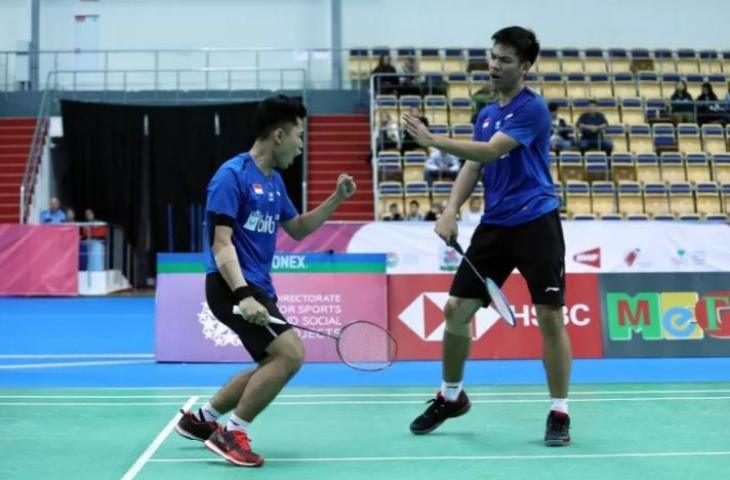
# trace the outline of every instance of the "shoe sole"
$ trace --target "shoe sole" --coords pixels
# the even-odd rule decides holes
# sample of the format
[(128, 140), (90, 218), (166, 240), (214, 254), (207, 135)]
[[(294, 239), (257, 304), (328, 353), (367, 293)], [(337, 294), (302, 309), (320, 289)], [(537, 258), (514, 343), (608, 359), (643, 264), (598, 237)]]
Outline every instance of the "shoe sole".
[(425, 435), (435, 430), (447, 420), (451, 418), (454, 418), (467, 414), (471, 407), (470, 402), (468, 405), (455, 413), (446, 418), (440, 422), (434, 425), (430, 428), (425, 430), (415, 430), (411, 429), (412, 434), (417, 435)]
[(557, 439), (551, 440), (545, 440), (544, 442), (546, 446), (551, 447), (558, 447), (567, 446), (571, 444), (571, 439), (569, 438), (566, 440)]
[(249, 467), (259, 467), (263, 465), (264, 461), (262, 458), (259, 463), (251, 463), (243, 462), (236, 460), (232, 458), (227, 455), (216, 446), (213, 442), (207, 440), (203, 443), (208, 449), (220, 456), (230, 463), (238, 466)]
[(179, 435), (187, 439), (201, 442), (205, 442), (206, 440), (199, 437), (187, 431), (178, 425), (176, 425), (175, 430)]

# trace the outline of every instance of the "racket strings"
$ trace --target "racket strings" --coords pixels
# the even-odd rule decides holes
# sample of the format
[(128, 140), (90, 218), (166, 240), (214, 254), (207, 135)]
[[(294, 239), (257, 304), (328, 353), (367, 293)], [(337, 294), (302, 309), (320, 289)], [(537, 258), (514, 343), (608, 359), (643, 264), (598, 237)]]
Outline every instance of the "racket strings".
[(356, 321), (345, 326), (341, 331), (337, 346), (338, 353), (343, 361), (350, 366), (357, 369), (370, 371), (384, 369), (391, 365), (395, 359), (397, 351), (397, 344), (395, 338), (385, 329), (373, 323), (365, 321)]

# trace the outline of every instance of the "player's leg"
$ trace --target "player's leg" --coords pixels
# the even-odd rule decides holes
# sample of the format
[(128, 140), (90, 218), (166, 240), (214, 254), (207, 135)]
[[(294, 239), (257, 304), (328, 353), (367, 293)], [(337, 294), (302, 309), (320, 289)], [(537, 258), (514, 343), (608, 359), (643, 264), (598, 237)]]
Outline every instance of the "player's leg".
[[(445, 317), (445, 329), (442, 347), (442, 383), (441, 388), (426, 410), (409, 425), (413, 434), (426, 434), (434, 430), (447, 419), (465, 414), (470, 409), (470, 403), (462, 385), (465, 363), (470, 351), (472, 339), (471, 321), (477, 310), (490, 302), (484, 283), (474, 274), (466, 263), (462, 262), (456, 273), (444, 311)], [(504, 230), (483, 225), (478, 227), (465, 254), (470, 258), (480, 273), (491, 278), (500, 285), (506, 280), (513, 267), (500, 252), (500, 238)]]
[(567, 330), (564, 325), (563, 312), (565, 283), (564, 276), (564, 260), (565, 250), (562, 229), (558, 213), (554, 211), (516, 229), (513, 245), (518, 257), (518, 268), (526, 279), (533, 303), (536, 308), (537, 318), (542, 337), (543, 353), (543, 362), (551, 398), (551, 408), (548, 417), (545, 438), (545, 444), (552, 446), (565, 445), (570, 444), (568, 406), (568, 393), (571, 365), (571, 345)]

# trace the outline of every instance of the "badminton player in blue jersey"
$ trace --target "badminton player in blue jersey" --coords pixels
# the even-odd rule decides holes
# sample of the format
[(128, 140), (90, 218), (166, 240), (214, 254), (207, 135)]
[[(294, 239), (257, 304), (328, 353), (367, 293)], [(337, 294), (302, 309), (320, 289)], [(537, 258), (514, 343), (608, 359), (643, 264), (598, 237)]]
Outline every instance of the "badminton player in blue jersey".
[[(533, 32), (517, 26), (502, 29), (491, 37), (494, 43), (489, 64), (491, 78), (500, 100), (484, 108), (477, 116), (473, 141), (461, 141), (431, 134), (417, 118), (405, 115), (406, 128), (416, 141), (424, 147), (433, 147), (466, 160), (456, 180), (446, 209), (436, 224), (435, 231), (445, 241), (457, 236), (457, 213), (480, 179), (484, 184), (485, 209), (466, 254), (482, 275), (490, 278), (501, 286), (516, 267), (527, 281), (543, 340), (543, 357), (552, 404), (548, 416), (544, 440), (546, 445), (558, 446), (570, 444), (567, 398), (571, 363), (570, 341), (563, 323), (565, 246), (558, 209), (559, 205), (549, 171), (549, 157), (551, 116), (543, 98), (523, 85), (523, 77), (535, 63), (539, 52), (539, 43)], [(470, 402), (462, 387), (464, 366), (471, 346), (470, 320), (478, 309), (490, 303), (486, 290), (463, 262), (455, 275), (444, 310), (446, 322), (443, 344), (442, 388), (424, 413), (415, 419), (410, 427), (413, 434), (425, 434), (434, 430), (447, 419), (465, 414), (470, 409)]]
[[(253, 420), (274, 398), (299, 369), (304, 359), (304, 346), (289, 325), (269, 323), (269, 315), (286, 320), (277, 307), (277, 297), (269, 273), (275, 249), (276, 235), (279, 225), (295, 239), (300, 239), (313, 232), (328, 219), (339, 205), (355, 193), (355, 185), (350, 175), (340, 174), (334, 192), (318, 208), (303, 214), (298, 214), (287, 193), (282, 177), (276, 170), (288, 168), (302, 151), (305, 107), (298, 102), (282, 96), (268, 98), (260, 103), (255, 118), (256, 141), (250, 151), (238, 155), (224, 163), (214, 175), (207, 188), (206, 222), (209, 245), (206, 262), (206, 299), (214, 315), (238, 335), (257, 366), (234, 376), (198, 412), (184, 412), (176, 428), (178, 433), (188, 438), (203, 441), (208, 448), (233, 464), (244, 466), (261, 466), (265, 460), (251, 450), (247, 429)], [(219, 416), (230, 411), (231, 415), (224, 429), (217, 421)], [(233, 315), (233, 306), (238, 306), (243, 315)]]

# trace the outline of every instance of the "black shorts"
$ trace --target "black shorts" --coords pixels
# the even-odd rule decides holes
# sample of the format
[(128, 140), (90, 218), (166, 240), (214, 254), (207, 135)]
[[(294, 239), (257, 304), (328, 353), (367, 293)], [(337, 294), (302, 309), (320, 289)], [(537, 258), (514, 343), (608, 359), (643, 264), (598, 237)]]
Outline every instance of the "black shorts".
[[(565, 243), (559, 213), (555, 210), (527, 223), (511, 227), (483, 224), (479, 225), (475, 231), (465, 255), (470, 259), (482, 276), (489, 277), (501, 287), (513, 270), (517, 268), (526, 280), (533, 304), (556, 305), (563, 305), (565, 288), (564, 269)], [(462, 261), (457, 271), (449, 293), (453, 297), (483, 299), (485, 305), (489, 305), (490, 299), (485, 286), (476, 277), (467, 263)]]
[[(220, 273), (209, 273), (206, 277), (206, 299), (209, 307), (217, 319), (236, 333), (251, 356), (257, 362), (262, 360), (268, 355), (266, 349), (276, 337), (285, 331), (291, 329), (291, 325), (270, 324), (265, 326), (254, 324), (245, 320), (240, 315), (232, 314), (233, 306), (239, 305), (230, 288)], [(249, 286), (255, 290), (254, 298), (266, 308), (271, 316), (286, 320), (276, 305), (277, 299), (269, 297), (263, 289), (249, 283)]]

